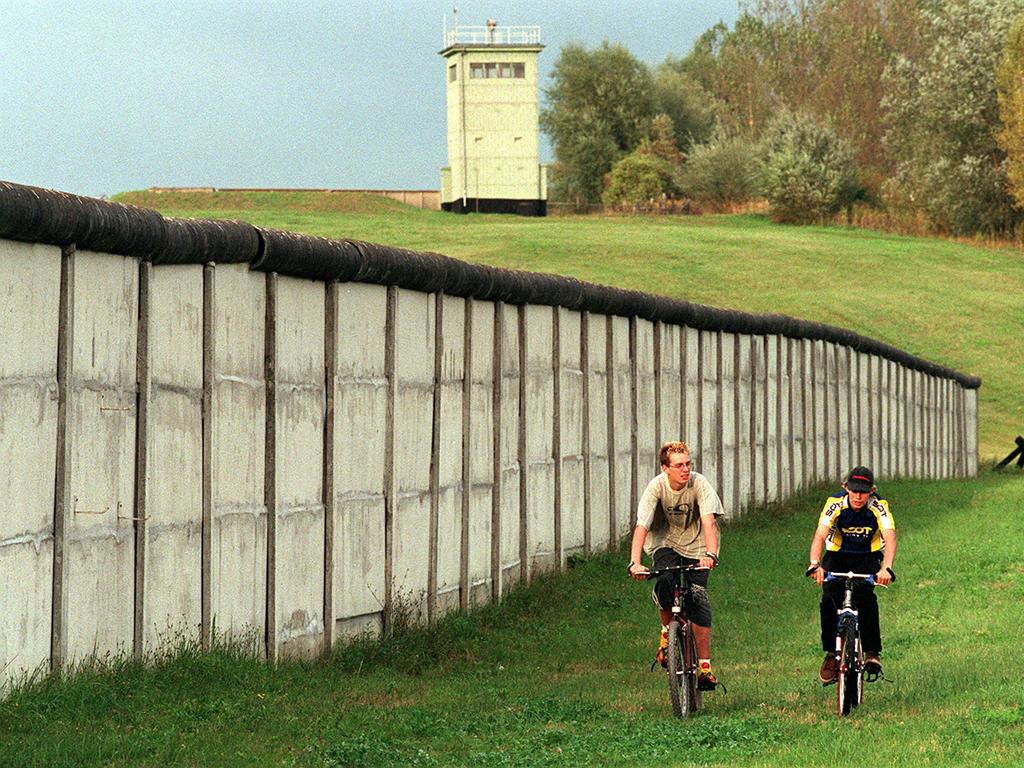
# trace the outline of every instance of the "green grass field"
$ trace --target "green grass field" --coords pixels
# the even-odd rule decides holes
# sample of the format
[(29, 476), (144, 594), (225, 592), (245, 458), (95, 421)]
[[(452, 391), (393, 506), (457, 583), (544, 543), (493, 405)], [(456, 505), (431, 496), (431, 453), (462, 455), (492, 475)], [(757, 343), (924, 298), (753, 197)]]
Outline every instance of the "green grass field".
[(1024, 689), (1020, 677), (1019, 607), (1024, 599), (1024, 562), (1016, 520), (1024, 477), (987, 473), (967, 482), (899, 482), (885, 486), (900, 530), (896, 584), (880, 596), (887, 677), (867, 688), (863, 707), (842, 721), (834, 716), (835, 689), (818, 685), (817, 588), (802, 575), (823, 489), (724, 526), (721, 567), (712, 575), (715, 667), (729, 692), (707, 695), (701, 715), (686, 723), (672, 718), (663, 672), (649, 670), (658, 628), (647, 585), (626, 580), (624, 552), (580, 560), (563, 576), (540, 578), (499, 607), (447, 618), (432, 632), (404, 629), (385, 642), (350, 646), (328, 663), (268, 665), (227, 652), (205, 656), (186, 650), (152, 670), (121, 662), (109, 673), (84, 672), (69, 681), (42, 681), (0, 702), (0, 766), (445, 766), (813, 766), (1018, 766), (1024, 763)]
[(351, 238), (434, 252), (496, 266), (554, 273), (719, 306), (756, 312), (779, 313), (847, 328), (965, 373), (980, 376), (980, 452), (983, 457), (1003, 457), (1014, 447), (1013, 438), (1024, 431), (1024, 255), (1019, 248), (994, 248), (939, 239), (912, 237), (851, 228), (779, 226), (760, 216), (622, 216), (531, 219), (509, 216), (460, 216), (419, 210), (384, 198), (348, 193), (280, 192), (161, 193), (137, 192), (118, 195), (118, 201), (156, 208), (168, 215), (243, 219), (259, 225), (337, 238)]

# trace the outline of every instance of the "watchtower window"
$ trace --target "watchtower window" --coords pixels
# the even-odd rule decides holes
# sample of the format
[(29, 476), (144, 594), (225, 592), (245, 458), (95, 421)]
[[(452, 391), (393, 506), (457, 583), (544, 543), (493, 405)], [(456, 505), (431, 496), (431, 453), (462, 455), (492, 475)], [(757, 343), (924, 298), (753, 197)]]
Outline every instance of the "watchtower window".
[(453, 64), (448, 68), (449, 82), (454, 82), (457, 78), (457, 65)]
[(521, 62), (516, 63), (508, 62), (488, 62), (484, 63), (470, 63), (470, 78), (475, 79), (510, 78), (514, 78), (521, 79), (525, 78), (525, 64)]

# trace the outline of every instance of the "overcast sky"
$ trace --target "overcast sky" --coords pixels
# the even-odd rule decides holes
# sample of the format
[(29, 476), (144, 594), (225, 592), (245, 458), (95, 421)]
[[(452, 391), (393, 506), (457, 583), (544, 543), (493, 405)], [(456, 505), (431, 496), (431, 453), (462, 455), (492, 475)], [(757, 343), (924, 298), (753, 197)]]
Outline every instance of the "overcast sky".
[[(444, 65), (440, 56), (444, 20), (457, 6), (461, 25), (482, 25), (490, 17), (505, 25), (539, 25), (545, 49), (539, 58), (542, 88), (561, 47), (570, 41), (596, 47), (603, 40), (623, 44), (639, 58), (651, 64), (688, 52), (696, 36), (722, 19), (731, 26), (738, 14), (737, 0), (506, 0), (347, 0), (331, 2), (257, 0), (82, 0), (75, 2), (0, 0), (0, 179), (96, 196), (155, 186), (391, 188), (438, 188), (440, 167), (446, 165)], [(543, 160), (550, 160), (550, 148), (542, 144)]]

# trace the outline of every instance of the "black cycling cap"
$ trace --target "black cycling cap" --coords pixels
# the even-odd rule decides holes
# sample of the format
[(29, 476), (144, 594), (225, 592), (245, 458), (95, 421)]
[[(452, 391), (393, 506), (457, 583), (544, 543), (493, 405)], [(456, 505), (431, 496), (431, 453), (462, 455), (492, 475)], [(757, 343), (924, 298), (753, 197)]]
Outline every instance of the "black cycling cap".
[(874, 486), (874, 481), (872, 469), (862, 466), (858, 466), (850, 471), (847, 480), (847, 488), (852, 491), (861, 492), (871, 492)]

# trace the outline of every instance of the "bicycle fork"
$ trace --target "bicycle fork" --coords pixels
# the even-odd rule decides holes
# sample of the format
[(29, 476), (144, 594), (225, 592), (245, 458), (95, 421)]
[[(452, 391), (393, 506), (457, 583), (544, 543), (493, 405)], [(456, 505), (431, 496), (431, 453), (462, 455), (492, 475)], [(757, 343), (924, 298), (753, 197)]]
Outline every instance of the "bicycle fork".
[[(855, 660), (859, 659), (859, 648), (852, 649), (852, 653), (843, 654), (842, 641), (846, 634), (846, 630), (851, 626), (856, 629), (858, 620), (858, 611), (851, 606), (848, 599), (843, 607), (837, 612), (837, 628), (835, 644), (835, 651), (838, 674), (842, 675), (847, 671), (846, 658), (851, 657)], [(853, 634), (856, 643), (859, 643), (859, 633), (854, 630)]]

